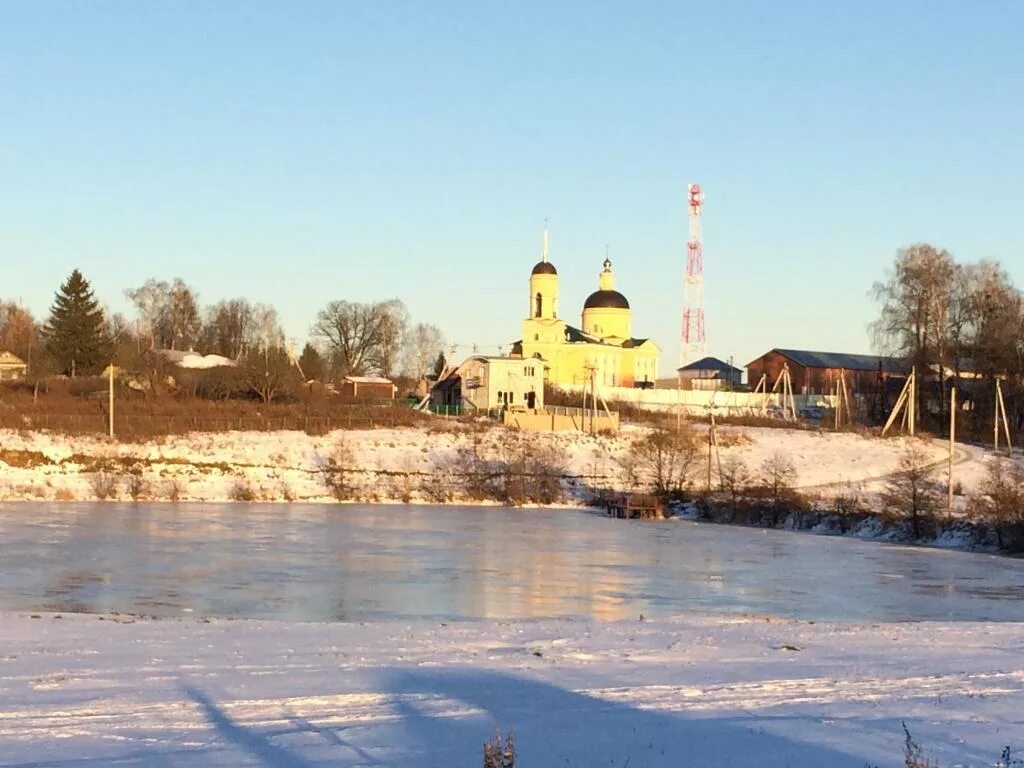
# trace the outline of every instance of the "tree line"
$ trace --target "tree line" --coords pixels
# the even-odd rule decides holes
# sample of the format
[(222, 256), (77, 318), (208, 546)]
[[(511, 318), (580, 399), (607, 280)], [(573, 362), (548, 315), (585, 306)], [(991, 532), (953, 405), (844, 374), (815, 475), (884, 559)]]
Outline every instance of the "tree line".
[(1004, 268), (996, 261), (986, 260), (970, 263), (958, 263), (948, 251), (926, 244), (917, 244), (900, 250), (886, 279), (873, 284), (872, 295), (880, 304), (880, 314), (872, 328), (878, 346), (888, 352), (904, 357), (922, 370), (950, 371), (957, 378), (966, 373), (978, 374), (990, 380), (1001, 376), (1019, 383), (1024, 377), (1024, 298)]
[[(254, 381), (264, 380), (270, 389), (277, 389), (271, 382), (295, 371), (305, 380), (337, 381), (351, 375), (409, 376), (415, 379), (434, 370), (443, 358), (444, 337), (435, 324), (413, 323), (403, 302), (397, 299), (367, 303), (340, 300), (329, 302), (317, 315), (301, 353), (289, 347), (275, 308), (243, 298), (224, 299), (203, 307), (196, 291), (182, 280), (147, 280), (143, 285), (124, 291), (136, 309), (134, 321), (101, 307), (88, 280), (76, 268), (58, 288), (47, 318), (39, 323), (28, 310), (13, 302), (0, 301), (0, 351), (9, 351), (27, 361), (33, 378), (55, 374), (73, 376), (98, 374), (111, 362), (126, 368), (137, 368), (155, 350), (187, 351), (226, 357), (252, 373)], [(265, 399), (273, 399), (265, 390), (259, 393)]]
[[(955, 385), (966, 408), (958, 419), (962, 432), (978, 439), (990, 427), (995, 409), (995, 381), (1002, 380), (1004, 393), (1010, 396), (1019, 393), (1024, 382), (1024, 297), (1003, 267), (994, 260), (958, 263), (948, 251), (926, 244), (916, 244), (899, 251), (885, 280), (876, 282), (870, 292), (879, 303), (881, 312), (871, 328), (878, 348), (911, 362), (927, 383), (919, 389), (918, 409), (927, 428), (943, 432), (949, 422), (950, 388)], [(1012, 432), (1021, 416), (1019, 408), (1009, 403)]]

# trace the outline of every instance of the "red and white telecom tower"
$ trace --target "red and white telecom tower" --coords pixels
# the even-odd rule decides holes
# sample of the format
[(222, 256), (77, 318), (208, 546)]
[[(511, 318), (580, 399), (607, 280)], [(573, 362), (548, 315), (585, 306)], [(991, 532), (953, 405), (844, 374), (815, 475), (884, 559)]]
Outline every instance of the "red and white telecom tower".
[(680, 366), (684, 366), (703, 357), (706, 353), (704, 312), (703, 303), (703, 261), (700, 223), (703, 205), (703, 194), (699, 184), (688, 184), (689, 231), (689, 239), (687, 243), (687, 259), (684, 286)]

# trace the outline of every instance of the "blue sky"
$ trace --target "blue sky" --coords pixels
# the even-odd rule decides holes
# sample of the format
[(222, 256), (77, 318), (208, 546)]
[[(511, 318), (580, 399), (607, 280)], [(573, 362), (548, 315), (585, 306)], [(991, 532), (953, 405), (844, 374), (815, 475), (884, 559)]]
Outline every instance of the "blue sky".
[(402, 297), (415, 319), (435, 323), (466, 353), (472, 343), (489, 352), (517, 338), (527, 307), (527, 277), (539, 253), (544, 218), (550, 219), (551, 257), (562, 275), (561, 314), (573, 321), (596, 280), (607, 243), (622, 289), (634, 307), (634, 332), (661, 344), (663, 373), (677, 364), (686, 232), (685, 188), (693, 180), (705, 187), (705, 296), (709, 352), (744, 363), (772, 346), (869, 351), (866, 327), (877, 310), (866, 294), (901, 246), (927, 240), (966, 260), (996, 258), (1024, 283), (1024, 45), (1024, 2), (397, 3), (113, 2), (5, 3), (0, 46), (0, 297), (18, 299), (43, 317), (59, 282), (77, 265), (110, 309), (129, 312), (123, 291), (150, 278), (184, 278), (205, 303), (239, 295), (276, 305), (289, 335), (303, 341), (319, 307), (333, 299), (365, 301)]

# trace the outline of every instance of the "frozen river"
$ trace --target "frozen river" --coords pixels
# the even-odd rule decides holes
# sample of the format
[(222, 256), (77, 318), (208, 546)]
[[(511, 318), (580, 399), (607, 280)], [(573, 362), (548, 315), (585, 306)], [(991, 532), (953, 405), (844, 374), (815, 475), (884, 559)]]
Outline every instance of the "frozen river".
[(1024, 561), (986, 555), (892, 546), (840, 538), (681, 522), (625, 522), (581, 511), (459, 507), (220, 504), (28, 504), (0, 504), (0, 610), (79, 612), (126, 612), (168, 616), (209, 616), (321, 621), (346, 621), (385, 618), (520, 618), (574, 616), (606, 620), (674, 615), (691, 611), (767, 614), (819, 620), (1024, 620)]

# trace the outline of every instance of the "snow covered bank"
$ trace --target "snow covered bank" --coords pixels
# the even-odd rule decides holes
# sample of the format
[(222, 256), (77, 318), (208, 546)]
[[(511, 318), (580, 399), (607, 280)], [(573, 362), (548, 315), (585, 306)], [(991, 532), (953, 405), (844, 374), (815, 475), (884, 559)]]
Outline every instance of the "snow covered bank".
[(1017, 624), (818, 624), (753, 617), (684, 616), (670, 621), (585, 622), (305, 624), (235, 621), (156, 621), (124, 616), (0, 614), (0, 764), (11, 766), (266, 766), (294, 768), (329, 766), (467, 767), (480, 765), (481, 744), (497, 727), (514, 729), (522, 768), (765, 766), (860, 768), (903, 765), (901, 720), (929, 754), (944, 766), (992, 766), (1003, 746), (1024, 747), (1024, 626)]
[[(614, 437), (567, 433), (515, 433), (496, 427), (466, 426), (439, 420), (437, 429), (408, 428), (334, 432), (322, 437), (298, 432), (243, 432), (197, 433), (138, 443), (116, 443), (102, 438), (0, 429), (0, 500), (43, 499), (47, 500), (130, 499), (167, 499), (185, 501), (221, 501), (247, 497), (240, 488), (257, 500), (331, 501), (335, 497), (325, 485), (321, 468), (341, 451), (346, 456), (354, 501), (446, 501), (436, 497), (436, 485), (454, 472), (469, 453), (498, 456), (516, 441), (526, 441), (534, 450), (553, 454), (574, 479), (565, 490), (579, 501), (592, 489), (621, 489), (626, 481), (624, 461), (632, 442), (645, 431), (628, 427)], [(763, 462), (778, 452), (794, 461), (798, 485), (804, 492), (827, 497), (840, 493), (870, 493), (879, 489), (898, 468), (904, 452), (904, 440), (879, 440), (854, 434), (756, 428), (721, 429), (723, 461), (734, 455), (756, 473)], [(984, 451), (964, 446), (958, 449), (958, 476), (968, 492), (984, 474)], [(934, 442), (925, 448), (938, 464), (946, 456), (943, 445)], [(109, 482), (97, 483), (97, 475), (103, 475)]]

